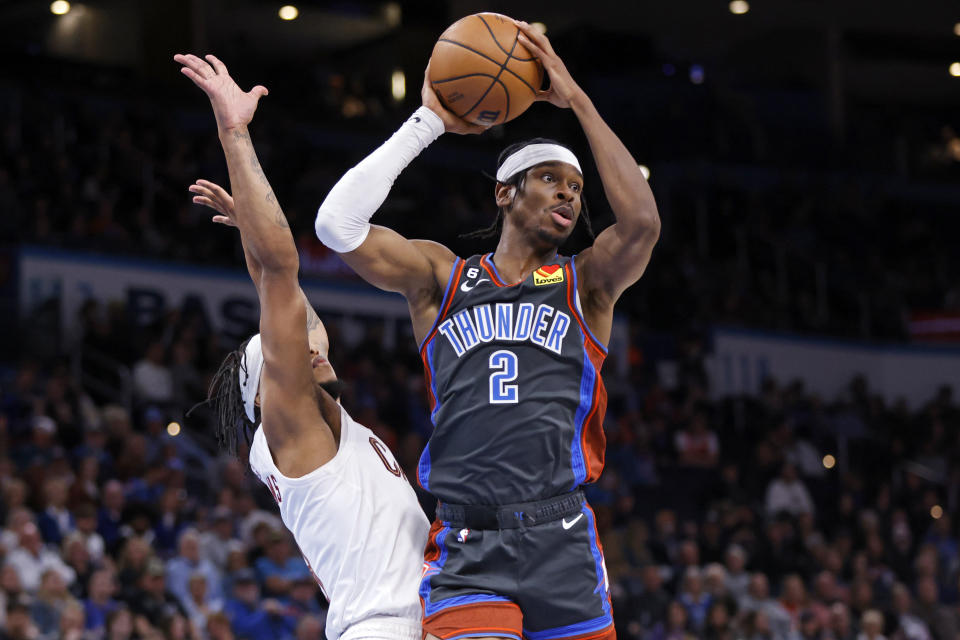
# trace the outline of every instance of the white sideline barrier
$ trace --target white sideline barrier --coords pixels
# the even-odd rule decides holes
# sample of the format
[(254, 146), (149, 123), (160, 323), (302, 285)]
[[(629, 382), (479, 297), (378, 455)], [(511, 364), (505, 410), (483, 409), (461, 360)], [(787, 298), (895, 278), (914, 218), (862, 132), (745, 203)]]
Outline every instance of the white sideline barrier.
[[(28, 315), (39, 305), (53, 298), (59, 298), (60, 325), (68, 338), (76, 333), (81, 306), (91, 297), (103, 304), (119, 302), (127, 305), (137, 323), (149, 324), (170, 311), (186, 307), (200, 309), (215, 330), (237, 338), (242, 337), (258, 324), (259, 306), (255, 290), (246, 270), (199, 266), (44, 249), (24, 248), (19, 253), (19, 308), (21, 314)], [(388, 320), (408, 318), (408, 308), (402, 296), (379, 291), (360, 281), (338, 284), (305, 279), (301, 283), (306, 295), (318, 310), (349, 317), (363, 316)]]

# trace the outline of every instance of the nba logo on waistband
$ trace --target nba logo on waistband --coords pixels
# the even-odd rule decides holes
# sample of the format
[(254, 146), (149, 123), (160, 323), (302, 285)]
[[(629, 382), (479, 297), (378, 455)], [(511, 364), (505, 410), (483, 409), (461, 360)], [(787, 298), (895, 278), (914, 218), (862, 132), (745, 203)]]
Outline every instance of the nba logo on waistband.
[(466, 541), (471, 529), (464, 528), (459, 531), (457, 538), (458, 542), (463, 543)]
[(548, 265), (539, 268), (533, 272), (534, 285), (538, 286), (560, 283), (564, 281), (564, 272), (560, 265)]

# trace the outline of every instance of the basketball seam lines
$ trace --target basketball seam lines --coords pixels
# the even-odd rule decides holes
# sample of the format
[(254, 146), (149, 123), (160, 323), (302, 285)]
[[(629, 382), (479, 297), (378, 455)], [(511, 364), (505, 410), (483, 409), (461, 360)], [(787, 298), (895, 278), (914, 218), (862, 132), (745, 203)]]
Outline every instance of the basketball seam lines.
[[(461, 47), (499, 66), (501, 65), (496, 60), (469, 46), (459, 42), (444, 38), (440, 38), (439, 42), (445, 42), (449, 44)], [(536, 95), (536, 89), (525, 80), (524, 78), (514, 71), (507, 67), (501, 67), (525, 85)], [(510, 58), (509, 57), (507, 61), (508, 63)]]
[(493, 31), (482, 15), (476, 16), (481, 20), (487, 29), (498, 48), (504, 53), (518, 61), (529, 62), (537, 60), (536, 56), (528, 58), (520, 58), (512, 55), (512, 51), (508, 52), (499, 42)]
[(505, 85), (499, 79), (506, 67), (509, 63), (512, 56), (512, 52), (515, 48), (518, 42), (518, 38), (516, 36), (510, 52), (507, 52), (507, 57), (501, 65), (499, 70), (496, 76), (488, 87), (473, 106), (459, 117), (463, 118), (477, 107), (483, 100), (496, 83), (499, 83), (504, 89), (506, 100), (506, 107), (504, 117), (504, 123), (508, 118), (510, 110), (510, 94)]
[(473, 73), (457, 76), (432, 81), (432, 84), (440, 84), (453, 81), (467, 78), (471, 77), (482, 76), (488, 77), (494, 80), (497, 80), (497, 77), (491, 74), (479, 72)]

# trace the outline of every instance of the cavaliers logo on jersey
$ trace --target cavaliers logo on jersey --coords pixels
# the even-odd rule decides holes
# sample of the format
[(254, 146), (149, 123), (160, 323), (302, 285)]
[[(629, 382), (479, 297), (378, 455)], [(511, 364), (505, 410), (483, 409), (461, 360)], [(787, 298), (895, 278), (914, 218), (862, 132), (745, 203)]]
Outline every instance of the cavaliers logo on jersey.
[(560, 265), (546, 265), (535, 270), (533, 274), (533, 281), (536, 286), (555, 284), (560, 283), (564, 281), (564, 271)]

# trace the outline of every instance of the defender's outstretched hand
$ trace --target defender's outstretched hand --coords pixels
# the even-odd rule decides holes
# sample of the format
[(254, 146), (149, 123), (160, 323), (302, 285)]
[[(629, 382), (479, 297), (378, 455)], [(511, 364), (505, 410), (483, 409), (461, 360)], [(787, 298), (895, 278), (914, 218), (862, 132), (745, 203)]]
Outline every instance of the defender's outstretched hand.
[(206, 55), (204, 60), (192, 54), (176, 54), (173, 60), (182, 65), (181, 72), (189, 78), (206, 93), (211, 102), (219, 129), (225, 131), (245, 126), (251, 121), (260, 98), (268, 94), (268, 90), (259, 84), (248, 92), (243, 92), (229, 74), (225, 65), (213, 55)]
[(431, 85), (429, 79), (429, 73), (430, 65), (429, 61), (424, 73), (424, 80), (421, 92), (422, 104), (438, 115), (444, 123), (446, 132), (461, 134), (479, 134), (484, 132), (488, 127), (470, 123), (460, 118), (444, 107)]
[(554, 51), (551, 44), (546, 36), (533, 28), (526, 22), (514, 20), (516, 25), (520, 31), (518, 38), (520, 42), (539, 58), (550, 79), (550, 88), (545, 91), (539, 91), (535, 100), (542, 101), (548, 101), (561, 108), (570, 108), (572, 100), (584, 92), (576, 83), (560, 58)]
[(204, 205), (217, 211), (219, 215), (213, 216), (212, 221), (216, 223), (237, 227), (234, 217), (234, 201), (231, 195), (219, 185), (203, 179), (198, 179), (195, 184), (191, 185), (188, 189), (191, 193), (195, 194), (192, 199), (193, 203)]

